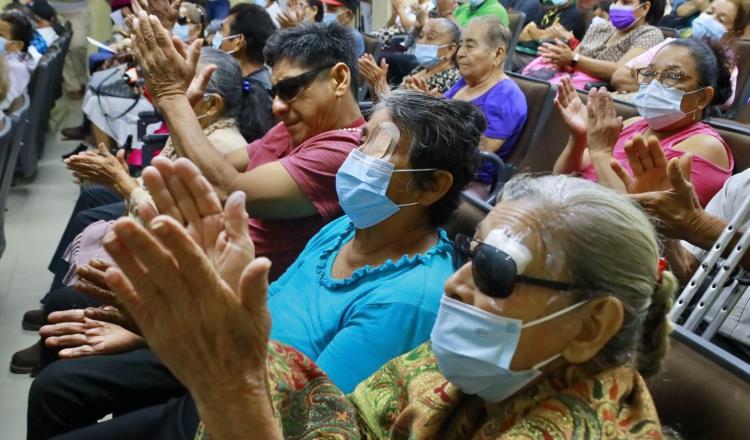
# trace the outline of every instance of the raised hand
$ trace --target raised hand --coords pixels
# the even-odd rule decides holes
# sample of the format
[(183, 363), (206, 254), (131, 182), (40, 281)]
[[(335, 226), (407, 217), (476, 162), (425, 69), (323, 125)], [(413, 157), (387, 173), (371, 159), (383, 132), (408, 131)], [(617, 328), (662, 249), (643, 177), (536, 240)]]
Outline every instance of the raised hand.
[(423, 78), (415, 76), (408, 76), (404, 79), (403, 88), (411, 90), (419, 91), (437, 97), (443, 96), (437, 88), (430, 89), (427, 83)]
[(266, 307), (267, 279), (270, 262), (264, 258), (255, 259), (243, 270), (237, 292), (223, 280), (205, 254), (184, 227), (171, 217), (159, 216), (152, 220), (150, 232), (131, 219), (123, 218), (114, 223), (111, 236), (105, 239), (105, 248), (119, 266), (107, 270), (107, 281), (137, 322), (147, 342), (180, 381), (190, 389), (200, 407), (219, 391), (240, 390), (246, 387), (265, 393), (265, 369), (266, 349), (270, 327), (270, 316)]
[(623, 126), (622, 117), (617, 115), (611, 96), (606, 90), (593, 88), (589, 93), (587, 105), (587, 146), (591, 155), (600, 154), (606, 154), (611, 156), (613, 150)]
[(137, 60), (142, 69), (148, 90), (157, 102), (170, 96), (185, 94), (194, 79), (203, 39), (198, 39), (186, 48), (178, 38), (172, 38), (170, 34), (154, 15), (148, 15), (142, 9), (132, 22), (133, 48)]
[(42, 327), (39, 332), (41, 336), (45, 338), (46, 347), (61, 349), (58, 357), (65, 359), (75, 358), (93, 355), (110, 355), (128, 351), (143, 345), (142, 338), (118, 325), (88, 318), (82, 309), (71, 310), (51, 313), (48, 317), (49, 324)]
[[(613, 159), (610, 164), (612, 168), (625, 185), (628, 193), (634, 194), (653, 191), (661, 191), (669, 189), (671, 185), (667, 170), (668, 163), (658, 139), (654, 136), (650, 136), (647, 141), (643, 136), (637, 135), (632, 138), (626, 143), (624, 148), (627, 155), (629, 164), (633, 174), (632, 178), (618, 161)], [(683, 170), (689, 169), (689, 156), (685, 155), (678, 160)]]
[(164, 27), (171, 30), (177, 20), (179, 15), (179, 11), (182, 0), (133, 0), (132, 3), (133, 12), (137, 15), (140, 11), (144, 11), (149, 14), (156, 16)]
[(575, 138), (586, 140), (587, 130), (588, 113), (585, 105), (580, 98), (572, 84), (570, 77), (566, 76), (561, 79), (557, 87), (557, 96), (555, 100), (555, 104), (563, 119)]
[(242, 271), (248, 263), (254, 259), (255, 251), (247, 226), (248, 216), (245, 210), (245, 193), (237, 192), (230, 195), (223, 210), (218, 196), (213, 188), (192, 162), (183, 158), (173, 162), (163, 158), (155, 158), (152, 162), (152, 166), (143, 171), (143, 178), (151, 193), (156, 210), (150, 203), (144, 203), (139, 206), (139, 212), (147, 223), (157, 216), (157, 212), (172, 217), (187, 227), (187, 232), (195, 242), (199, 244), (221, 276), (233, 289), (237, 288)]
[(652, 191), (631, 195), (649, 214), (660, 220), (656, 224), (658, 231), (668, 238), (677, 239), (687, 239), (696, 229), (696, 225), (700, 220), (704, 213), (693, 185), (690, 181), (692, 154), (688, 153), (679, 158), (672, 158), (668, 163), (666, 169), (670, 187), (661, 191)]
[(388, 63), (382, 58), (379, 66), (372, 55), (368, 54), (364, 54), (359, 60), (358, 66), (360, 76), (364, 78), (370, 88), (376, 95), (381, 96), (389, 91), (389, 87), (387, 81)]

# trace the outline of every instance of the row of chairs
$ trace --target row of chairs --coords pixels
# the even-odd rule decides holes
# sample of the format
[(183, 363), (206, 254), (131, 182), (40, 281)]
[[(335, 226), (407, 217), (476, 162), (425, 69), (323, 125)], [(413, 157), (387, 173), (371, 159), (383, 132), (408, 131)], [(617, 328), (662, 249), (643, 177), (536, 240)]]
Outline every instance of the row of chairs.
[(65, 56), (69, 48), (72, 32), (68, 23), (61, 37), (51, 45), (48, 52), (41, 58), (32, 76), (28, 91), (14, 101), (7, 113), (0, 116), (0, 258), (3, 254), (6, 246), (4, 227), (4, 218), (6, 203), (12, 182), (17, 169), (25, 179), (35, 176), (38, 160), (43, 151), (45, 136), (49, 128), (49, 121), (51, 109), (62, 93), (62, 73)]

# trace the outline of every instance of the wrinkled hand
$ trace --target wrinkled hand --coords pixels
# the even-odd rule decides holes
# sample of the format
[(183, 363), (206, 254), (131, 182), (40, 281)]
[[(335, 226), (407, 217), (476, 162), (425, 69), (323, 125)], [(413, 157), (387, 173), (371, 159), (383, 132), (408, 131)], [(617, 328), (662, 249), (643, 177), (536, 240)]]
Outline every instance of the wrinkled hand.
[(125, 149), (118, 150), (117, 156), (113, 156), (104, 144), (99, 144), (96, 152), (90, 151), (83, 152), (70, 157), (64, 160), (66, 167), (72, 171), (74, 177), (80, 180), (92, 182), (108, 186), (119, 191), (132, 179), (130, 175), (127, 163), (124, 156)]
[(693, 185), (690, 181), (692, 154), (685, 154), (681, 157), (671, 159), (667, 166), (667, 174), (670, 184), (670, 188), (663, 191), (654, 191), (631, 195), (644, 209), (648, 213), (660, 221), (655, 224), (660, 233), (671, 239), (689, 239), (698, 224), (705, 213), (701, 206)]
[(432, 96), (439, 97), (443, 96), (437, 87), (430, 89), (427, 83), (423, 78), (414, 76), (407, 76), (404, 80), (402, 87), (405, 89), (423, 92)]
[(587, 138), (589, 154), (593, 155), (598, 154), (605, 154), (611, 156), (615, 145), (623, 126), (622, 118), (617, 115), (611, 96), (605, 89), (598, 89), (594, 88), (589, 92), (587, 106)]
[(48, 317), (49, 324), (42, 327), (39, 331), (40, 335), (45, 338), (45, 345), (51, 348), (60, 349), (59, 358), (68, 359), (94, 355), (108, 355), (120, 353), (134, 349), (144, 344), (142, 338), (119, 326), (111, 323), (96, 320), (86, 317), (84, 310), (79, 309), (51, 313)]
[(123, 218), (114, 223), (111, 236), (104, 240), (105, 248), (118, 265), (118, 269), (107, 269), (106, 280), (138, 323), (148, 344), (175, 375), (194, 395), (199, 403), (207, 396), (213, 396), (216, 390), (235, 390), (247, 385), (259, 390), (265, 390), (266, 366), (266, 350), (271, 322), (266, 303), (270, 262), (264, 258), (254, 259), (243, 271), (236, 291), (223, 281), (211, 262), (183, 226), (169, 216), (158, 216), (151, 223), (150, 232), (131, 219)]
[[(549, 27), (548, 31), (551, 38), (559, 39), (563, 41), (567, 41), (573, 36), (572, 32), (571, 32), (566, 29), (558, 22)], [(571, 57), (572, 60), (572, 54)]]
[(228, 198), (223, 209), (218, 196), (213, 188), (193, 163), (183, 157), (173, 162), (164, 158), (155, 158), (152, 163), (142, 174), (145, 182), (149, 189), (156, 209), (150, 203), (144, 202), (139, 207), (139, 212), (144, 220), (148, 223), (160, 213), (172, 217), (187, 228), (187, 232), (195, 242), (199, 244), (223, 279), (232, 289), (237, 289), (242, 271), (255, 256), (255, 249), (247, 228), (248, 215), (245, 209), (245, 193), (236, 191)]
[(132, 7), (133, 11), (137, 16), (141, 10), (149, 14), (156, 16), (163, 26), (167, 29), (171, 30), (179, 16), (179, 11), (182, 0), (132, 0)]
[(175, 95), (185, 94), (194, 79), (203, 39), (199, 39), (195, 41), (187, 48), (177, 37), (172, 37), (165, 28), (154, 15), (147, 15), (144, 11), (140, 11), (132, 23), (133, 41), (133, 50), (137, 60), (142, 69), (147, 87), (156, 101)]
[(570, 66), (573, 58), (573, 51), (563, 42), (559, 39), (555, 39), (554, 43), (544, 42), (538, 49), (539, 54), (547, 61), (556, 65), (560, 68), (565, 68)]
[(305, 21), (306, 16), (304, 7), (296, 7), (294, 8), (289, 8), (288, 10), (281, 13), (277, 16), (278, 23), (281, 28), (290, 28), (295, 27), (304, 21)]
[[(667, 160), (658, 139), (654, 136), (650, 136), (647, 141), (643, 136), (637, 135), (627, 141), (624, 147), (633, 176), (631, 177), (618, 161), (612, 159), (610, 164), (612, 168), (625, 185), (627, 192), (633, 194), (654, 191), (662, 191), (671, 188), (671, 183), (668, 176), (667, 167)], [(690, 166), (688, 155), (684, 155), (678, 160), (683, 170)]]
[(555, 104), (563, 119), (568, 126), (573, 136), (581, 140), (585, 140), (587, 134), (588, 112), (586, 107), (583, 103), (572, 84), (570, 77), (564, 76), (558, 85), (557, 90), (557, 96), (555, 100)]
[(416, 2), (409, 6), (410, 11), (415, 15), (418, 29), (422, 29), (426, 25), (428, 18), (428, 12), (423, 8)]
[(74, 270), (79, 277), (73, 287), (80, 292), (100, 302), (106, 306), (94, 309), (87, 309), (87, 317), (93, 319), (104, 321), (116, 324), (125, 328), (133, 333), (140, 334), (140, 331), (132, 318), (122, 306), (116, 295), (111, 290), (107, 284), (105, 278), (105, 272), (112, 264), (94, 258), (89, 264), (80, 265)]
[(383, 84), (387, 89), (388, 85), (387, 80), (388, 65), (385, 59), (381, 59), (380, 65), (377, 64), (373, 56), (369, 54), (364, 54), (359, 60), (358, 64), (360, 76), (365, 79), (365, 80), (371, 88), (382, 88)]

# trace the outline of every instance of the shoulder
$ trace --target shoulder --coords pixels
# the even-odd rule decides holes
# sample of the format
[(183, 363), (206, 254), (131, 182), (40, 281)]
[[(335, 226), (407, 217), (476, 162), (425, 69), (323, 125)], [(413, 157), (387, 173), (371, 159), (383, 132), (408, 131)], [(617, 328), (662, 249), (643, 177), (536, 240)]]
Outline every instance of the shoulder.
[(692, 153), (705, 159), (723, 168), (728, 168), (725, 166), (729, 161), (729, 156), (727, 150), (726, 144), (718, 133), (704, 132), (695, 134), (680, 142), (673, 147), (674, 149), (688, 153)]
[(643, 25), (634, 30), (632, 34), (632, 39), (645, 39), (654, 40), (660, 42), (664, 40), (664, 36), (660, 29), (654, 26), (648, 25)]
[(484, 103), (485, 108), (490, 111), (497, 111), (506, 114), (514, 114), (525, 115), (528, 111), (526, 99), (522, 91), (516, 82), (512, 78), (507, 78), (494, 86), (488, 93)]

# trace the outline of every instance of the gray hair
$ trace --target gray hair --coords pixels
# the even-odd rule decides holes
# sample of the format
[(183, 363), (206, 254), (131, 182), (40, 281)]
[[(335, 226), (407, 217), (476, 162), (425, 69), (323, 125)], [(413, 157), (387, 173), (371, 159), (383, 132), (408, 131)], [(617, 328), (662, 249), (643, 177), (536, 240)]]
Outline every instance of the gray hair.
[(441, 17), (431, 19), (430, 20), (438, 23), (446, 28), (449, 32), (451, 36), (451, 40), (453, 44), (460, 44), (461, 40), (461, 30), (459, 26), (453, 21), (449, 19)]
[[(458, 206), (460, 193), (470, 180), (479, 162), (479, 152), (478, 147), (481, 135), (486, 130), (486, 123), (482, 112), (471, 103), (435, 97), (420, 92), (403, 90), (395, 90), (382, 98), (375, 110), (385, 109), (396, 126), (412, 140), (409, 157), (412, 168), (422, 169), (433, 168), (448, 171), (453, 177), (453, 186), (442, 198), (430, 207), (430, 221), (433, 226), (443, 225)], [(433, 183), (433, 173), (423, 172), (413, 174), (414, 184), (421, 189), (429, 188)]]
[(665, 271), (662, 281), (657, 280), (660, 251), (654, 226), (640, 207), (625, 196), (589, 181), (569, 176), (552, 176), (532, 177), (527, 175), (513, 178), (503, 188), (501, 199), (507, 201), (521, 199), (532, 204), (540, 223), (544, 225), (539, 232), (548, 252), (547, 266), (561, 267), (572, 283), (588, 288), (580, 293), (581, 299), (614, 296), (622, 303), (625, 314), (622, 327), (600, 352), (595, 362), (603, 367), (633, 362), (644, 375), (656, 373), (667, 349), (670, 326), (666, 316), (677, 284), (674, 276)]
[(501, 47), (503, 47), (507, 56), (511, 36), (510, 30), (504, 25), (498, 17), (494, 16), (481, 16), (471, 19), (470, 23), (480, 23), (484, 25), (486, 29), (484, 34), (485, 42), (488, 46), (494, 49)]
[(216, 68), (209, 81), (205, 92), (219, 95), (222, 99), (224, 104), (224, 110), (223, 117), (228, 118), (233, 118), (237, 116), (240, 111), (243, 102), (242, 98), (243, 88), (242, 82), (243, 80), (241, 68), (235, 59), (229, 54), (221, 50), (210, 47), (202, 47), (201, 54), (198, 63), (198, 71), (207, 65), (214, 64)]

